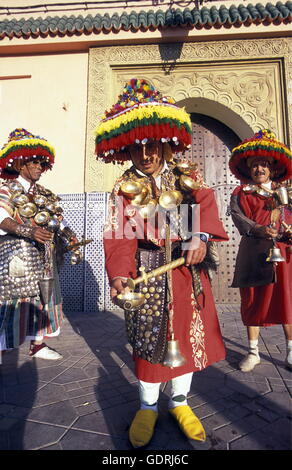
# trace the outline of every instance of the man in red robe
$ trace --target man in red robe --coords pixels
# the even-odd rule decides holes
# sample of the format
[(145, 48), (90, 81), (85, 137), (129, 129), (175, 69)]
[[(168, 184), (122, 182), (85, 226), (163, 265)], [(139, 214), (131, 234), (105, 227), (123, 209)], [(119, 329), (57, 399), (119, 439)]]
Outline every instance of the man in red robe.
[[(176, 151), (182, 151), (190, 144), (191, 128), (188, 114), (163, 97), (147, 81), (133, 79), (127, 85), (117, 104), (110, 111), (97, 129), (96, 149), (97, 155), (107, 161), (132, 160), (133, 165), (117, 181), (111, 196), (109, 217), (104, 236), (106, 267), (111, 288), (111, 297), (115, 301), (118, 295), (128, 291), (127, 279), (139, 276), (137, 267), (144, 267), (146, 272), (184, 256), (186, 261), (182, 266), (150, 279), (147, 284), (139, 284), (140, 292), (145, 295), (145, 301), (137, 311), (125, 310), (126, 327), (129, 341), (132, 346), (141, 403), (141, 409), (137, 412), (130, 428), (129, 436), (133, 447), (144, 447), (152, 437), (158, 414), (159, 389), (162, 382), (171, 381), (170, 412), (188, 438), (204, 441), (206, 436), (202, 425), (187, 403), (187, 395), (190, 389), (193, 372), (202, 370), (211, 364), (226, 357), (210, 283), (210, 268), (214, 267), (214, 242), (228, 239), (219, 217), (213, 191), (205, 186), (197, 170), (174, 161), (173, 156)], [(193, 205), (200, 208), (199, 218), (188, 219), (189, 225), (182, 230), (176, 230), (183, 217), (177, 210), (183, 206), (188, 211)], [(179, 344), (179, 362), (173, 366), (165, 361), (168, 355), (167, 345)], [(176, 206), (170, 210), (169, 200)]]
[[(258, 133), (251, 139), (245, 141), (233, 150), (230, 162), (231, 171), (239, 178), (246, 183), (236, 188), (231, 197), (231, 212), (234, 223), (242, 236), (236, 263), (235, 272), (232, 287), (240, 287), (242, 322), (246, 325), (249, 342), (249, 352), (238, 365), (243, 372), (250, 372), (260, 361), (258, 342), (260, 326), (283, 325), (287, 346), (286, 366), (292, 369), (292, 274), (291, 251), (291, 231), (289, 227), (292, 222), (291, 209), (287, 191), (287, 202), (279, 199), (282, 191), (286, 196), (286, 188), (281, 183), (291, 177), (292, 171), (291, 153), (285, 145), (280, 143), (270, 131), (264, 130)], [(274, 245), (283, 260), (275, 263), (266, 260)]]
[[(45, 344), (44, 339), (59, 336), (63, 315), (61, 293), (57, 265), (64, 247), (76, 245), (78, 241), (73, 231), (62, 222), (63, 218), (58, 196), (42, 186), (38, 182), (44, 172), (53, 167), (55, 156), (55, 150), (44, 138), (37, 136), (22, 128), (17, 128), (9, 134), (8, 141), (0, 151), (0, 178), (4, 180), (0, 185), (0, 363), (2, 353), (17, 348), (26, 341), (30, 340), (29, 357), (50, 360), (62, 359), (62, 355)], [(52, 288), (51, 295), (41, 296), (45, 291), (48, 295), (50, 284)], [(57, 246), (61, 247), (57, 253)], [(41, 288), (45, 284), (45, 289)]]

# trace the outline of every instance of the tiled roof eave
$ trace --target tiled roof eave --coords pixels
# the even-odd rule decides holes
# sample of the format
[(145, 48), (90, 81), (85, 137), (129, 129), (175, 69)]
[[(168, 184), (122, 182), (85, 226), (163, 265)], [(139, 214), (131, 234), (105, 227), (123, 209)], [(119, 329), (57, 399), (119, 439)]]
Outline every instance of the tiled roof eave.
[(273, 24), (274, 26), (292, 23), (292, 0), (284, 3), (278, 1), (274, 5), (270, 2), (265, 5), (260, 3), (255, 5), (249, 4), (232, 5), (228, 8), (222, 4), (218, 9), (214, 4), (210, 8), (204, 7), (189, 9), (171, 9), (166, 11), (154, 10), (118, 14), (116, 13), (111, 16), (109, 14), (92, 16), (88, 15), (84, 17), (80, 15), (46, 17), (42, 18), (10, 19), (0, 20), (0, 40), (6, 38), (12, 39), (17, 38), (38, 38), (88, 35), (124, 31), (139, 32), (173, 29), (179, 28), (189, 30), (195, 29), (199, 30), (206, 29), (225, 29), (245, 27), (261, 24), (267, 26)]

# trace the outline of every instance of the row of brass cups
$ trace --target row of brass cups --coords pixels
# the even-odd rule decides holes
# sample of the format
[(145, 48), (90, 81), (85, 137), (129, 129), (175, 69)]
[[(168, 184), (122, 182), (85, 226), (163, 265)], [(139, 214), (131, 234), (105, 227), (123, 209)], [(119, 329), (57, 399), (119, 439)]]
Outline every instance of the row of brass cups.
[(30, 202), (29, 197), (20, 190), (16, 190), (18, 191), (13, 192), (10, 199), (13, 204), (17, 207), (20, 215), (26, 218), (33, 218), (37, 225), (43, 226), (46, 225), (49, 229), (54, 231), (58, 229), (60, 225), (59, 219), (63, 210), (58, 204), (57, 202), (51, 201), (45, 196), (41, 194), (38, 194), (33, 197), (33, 202)]
[[(129, 180), (121, 185), (120, 190), (124, 196), (131, 200), (131, 204), (135, 207), (139, 207), (139, 213), (145, 218), (150, 217), (156, 212), (157, 201), (153, 199), (147, 187), (137, 181)], [(158, 204), (165, 210), (173, 210), (180, 205), (183, 199), (183, 196), (181, 192), (177, 190), (169, 190), (167, 191), (163, 191), (159, 198)], [(179, 180), (181, 189), (185, 191), (191, 191), (199, 188), (199, 185), (192, 178), (187, 175), (181, 175)]]
[(253, 190), (254, 189), (258, 194), (266, 197), (271, 196), (275, 196), (277, 199), (280, 205), (288, 205), (292, 199), (292, 187), (288, 187), (282, 186), (278, 188), (275, 190), (270, 190), (266, 188), (260, 186), (254, 185), (246, 185), (244, 189), (247, 191)]

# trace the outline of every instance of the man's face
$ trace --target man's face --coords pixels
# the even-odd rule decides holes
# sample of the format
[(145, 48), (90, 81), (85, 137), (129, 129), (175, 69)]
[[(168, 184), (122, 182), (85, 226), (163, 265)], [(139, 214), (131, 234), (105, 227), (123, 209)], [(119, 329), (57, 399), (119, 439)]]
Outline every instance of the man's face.
[(265, 159), (255, 159), (252, 163), (250, 170), (251, 170), (251, 177), (253, 181), (257, 184), (262, 184), (266, 183), (270, 181), (271, 172), (270, 165), (269, 161)]
[(41, 175), (44, 170), (44, 167), (45, 163), (40, 159), (35, 159), (26, 163), (22, 166), (20, 170), (20, 174), (23, 178), (32, 183), (38, 181)]
[(164, 159), (163, 160), (162, 143), (155, 141), (154, 142), (150, 142), (145, 145), (139, 144), (131, 145), (129, 148), (131, 158), (135, 167), (146, 175), (150, 175), (157, 176), (162, 168)]

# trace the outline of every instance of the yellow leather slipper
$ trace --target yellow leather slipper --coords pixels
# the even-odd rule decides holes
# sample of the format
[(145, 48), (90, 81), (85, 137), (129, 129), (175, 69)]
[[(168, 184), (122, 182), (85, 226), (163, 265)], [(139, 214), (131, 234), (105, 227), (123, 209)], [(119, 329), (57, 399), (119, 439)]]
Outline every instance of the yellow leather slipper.
[(206, 441), (206, 434), (204, 429), (199, 419), (193, 412), (191, 408), (187, 405), (182, 405), (174, 408), (169, 409), (169, 411), (173, 417), (177, 420), (180, 428), (183, 432), (188, 438), (200, 441)]
[(155, 425), (158, 417), (158, 413), (153, 410), (149, 409), (139, 409), (134, 418), (130, 427), (129, 434), (129, 438), (132, 446), (136, 448), (145, 446), (149, 443), (153, 435)]

